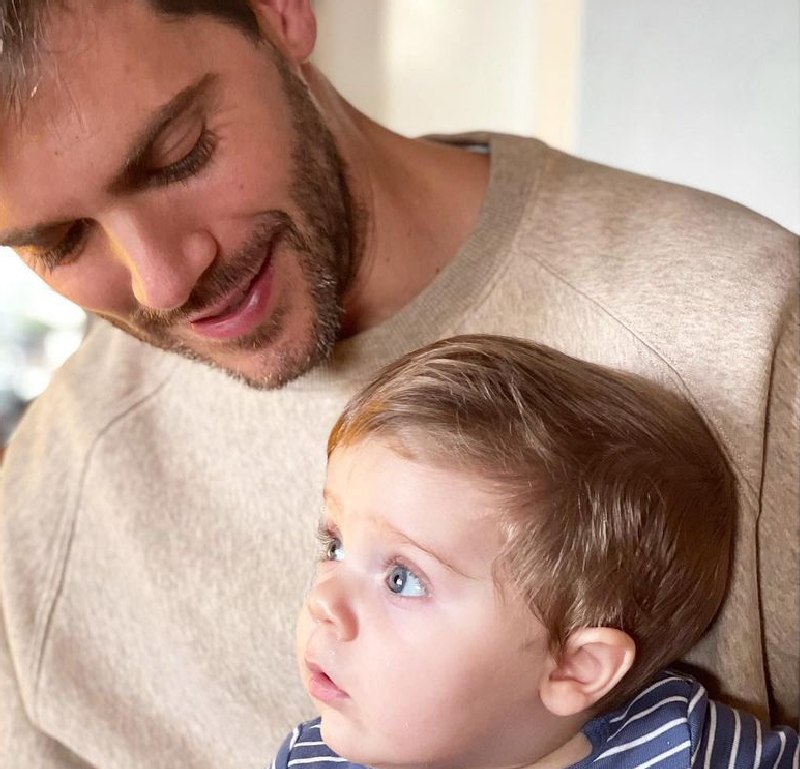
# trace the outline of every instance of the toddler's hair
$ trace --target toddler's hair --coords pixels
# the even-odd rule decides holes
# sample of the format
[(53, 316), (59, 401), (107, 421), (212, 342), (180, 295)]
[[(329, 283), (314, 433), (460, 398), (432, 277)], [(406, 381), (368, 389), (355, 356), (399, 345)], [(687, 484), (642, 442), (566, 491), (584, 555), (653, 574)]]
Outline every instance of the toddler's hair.
[(378, 435), (402, 455), (431, 465), (473, 473), (479, 483), (496, 494), (507, 542), (495, 569), (502, 590), (516, 590), (548, 631), (552, 653), (558, 658), (572, 632), (585, 627), (614, 627), (629, 633), (637, 645), (636, 661), (621, 683), (597, 704), (597, 709), (611, 709), (634, 694), (653, 674), (688, 651), (712, 622), (725, 594), (737, 508), (735, 480), (716, 441), (694, 408), (686, 400), (641, 377), (577, 360), (550, 348), (509, 337), (470, 335), (443, 340), (409, 354), (384, 369), (348, 403), (329, 436), (328, 453)]

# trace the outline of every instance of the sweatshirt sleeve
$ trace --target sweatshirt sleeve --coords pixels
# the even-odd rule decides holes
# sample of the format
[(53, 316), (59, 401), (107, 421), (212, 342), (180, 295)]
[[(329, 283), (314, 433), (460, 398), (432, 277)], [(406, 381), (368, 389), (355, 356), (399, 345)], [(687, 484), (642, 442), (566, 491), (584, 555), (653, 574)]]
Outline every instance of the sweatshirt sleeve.
[(81, 759), (64, 746), (45, 734), (32, 723), (24, 709), (17, 684), (6, 634), (2, 603), (0, 603), (0, 766), (18, 769), (93, 769), (92, 765)]
[(800, 697), (800, 577), (800, 530), (797, 525), (800, 506), (800, 396), (798, 383), (800, 378), (800, 343), (797, 295), (795, 290), (793, 301), (785, 315), (774, 355), (766, 419), (760, 515), (758, 521), (758, 579), (763, 627), (764, 652), (766, 659), (772, 724), (785, 723), (797, 728)]

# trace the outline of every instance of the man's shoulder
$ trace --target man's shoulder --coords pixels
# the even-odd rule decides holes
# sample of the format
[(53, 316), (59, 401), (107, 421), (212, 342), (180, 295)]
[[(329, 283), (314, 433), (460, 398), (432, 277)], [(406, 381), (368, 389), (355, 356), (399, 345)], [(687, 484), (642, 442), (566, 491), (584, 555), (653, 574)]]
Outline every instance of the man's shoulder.
[[(595, 319), (583, 333), (595, 333), (600, 323), (631, 334), (680, 368), (687, 356), (698, 360), (703, 354), (696, 345), (714, 347), (704, 365), (712, 365), (720, 353), (733, 354), (736, 344), (759, 355), (770, 348), (782, 321), (797, 300), (799, 236), (741, 205), (714, 194), (620, 170), (550, 150), (545, 153), (540, 178), (530, 196), (511, 246), (512, 266), (503, 285), (538, 298), (541, 304), (584, 307)], [(509, 158), (526, 144), (525, 140), (501, 138), (501, 146), (510, 142)], [(719, 351), (719, 339), (732, 335), (736, 325), (736, 339)], [(722, 370), (730, 361), (718, 361)]]
[(47, 389), (28, 408), (10, 442), (6, 465), (13, 469), (18, 462), (48, 453), (48, 448), (54, 444), (71, 446), (73, 456), (80, 447), (88, 447), (98, 434), (137, 403), (151, 396), (167, 381), (175, 365), (173, 358), (114, 329), (102, 321), (97, 320), (78, 350), (54, 375)]
[(105, 322), (98, 322), (72, 357), (57, 371), (46, 391), (32, 403), (12, 436), (5, 455), (0, 476), (0, 543), (7, 577), (17, 565), (27, 564), (26, 570), (47, 562), (53, 553), (49, 551), (62, 536), (58, 528), (62, 512), (70, 506), (79, 492), (81, 474), (96, 442), (108, 427), (157, 391), (169, 377), (173, 364), (170, 358), (109, 327)]
[(684, 254), (696, 257), (715, 256), (732, 266), (748, 257), (781, 256), (797, 256), (798, 237), (769, 218), (719, 194), (660, 179), (607, 166), (583, 159), (559, 154), (552, 166), (550, 193), (567, 214), (582, 219), (601, 244), (618, 245), (620, 252)]
[[(716, 193), (609, 165), (556, 149), (533, 137), (481, 131), (460, 134), (433, 134), (423, 138), (476, 152), (491, 154), (494, 181), (503, 194), (526, 194), (525, 220), (545, 226), (545, 234), (557, 233), (559, 242), (591, 231), (593, 245), (611, 243), (630, 232), (640, 233), (634, 246), (659, 246), (651, 240), (663, 235), (672, 247), (690, 247), (693, 242), (747, 245), (751, 241), (761, 244), (760, 251), (773, 245), (797, 256), (798, 236), (765, 216)], [(574, 231), (566, 228), (567, 223), (574, 225)]]
[(492, 172), (478, 233), (481, 250), (500, 248), (498, 280), (486, 282), (487, 288), (517, 286), (529, 294), (548, 283), (546, 293), (538, 301), (580, 298), (646, 336), (649, 316), (675, 318), (674, 299), (683, 300), (691, 318), (707, 315), (705, 304), (728, 319), (730, 310), (742, 296), (759, 315), (782, 305), (797, 283), (799, 237), (764, 216), (719, 195), (605, 165), (555, 150), (536, 139), (502, 134), (480, 133), (438, 138), (459, 146), (487, 146), (492, 157)]
[(174, 369), (177, 358), (114, 328), (101, 319), (94, 319), (90, 330), (80, 347), (61, 369), (57, 371), (50, 385), (34, 407), (49, 400), (89, 400), (106, 413), (117, 412), (120, 406), (145, 395), (161, 385)]

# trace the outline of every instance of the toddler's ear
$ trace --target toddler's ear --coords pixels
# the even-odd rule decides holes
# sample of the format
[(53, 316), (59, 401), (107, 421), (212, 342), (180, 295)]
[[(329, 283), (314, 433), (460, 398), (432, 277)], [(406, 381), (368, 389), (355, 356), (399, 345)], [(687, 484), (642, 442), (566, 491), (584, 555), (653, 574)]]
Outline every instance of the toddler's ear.
[(560, 659), (553, 661), (551, 670), (543, 679), (539, 692), (543, 703), (550, 712), (558, 716), (571, 716), (587, 710), (612, 689), (630, 669), (635, 657), (635, 644), (632, 638), (622, 631), (610, 628), (584, 628), (572, 634)]

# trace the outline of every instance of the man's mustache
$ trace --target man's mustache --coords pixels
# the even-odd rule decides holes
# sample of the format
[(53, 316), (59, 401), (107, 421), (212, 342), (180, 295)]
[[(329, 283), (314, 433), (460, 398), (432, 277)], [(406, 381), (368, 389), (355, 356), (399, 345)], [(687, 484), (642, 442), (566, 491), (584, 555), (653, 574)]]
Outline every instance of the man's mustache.
[(270, 211), (262, 216), (249, 239), (236, 254), (223, 262), (214, 262), (199, 278), (186, 302), (180, 307), (169, 310), (158, 310), (140, 306), (131, 313), (129, 324), (135, 328), (159, 335), (221, 301), (234, 290), (241, 287), (247, 275), (255, 276), (275, 241), (288, 233), (300, 237), (289, 216), (282, 211)]

